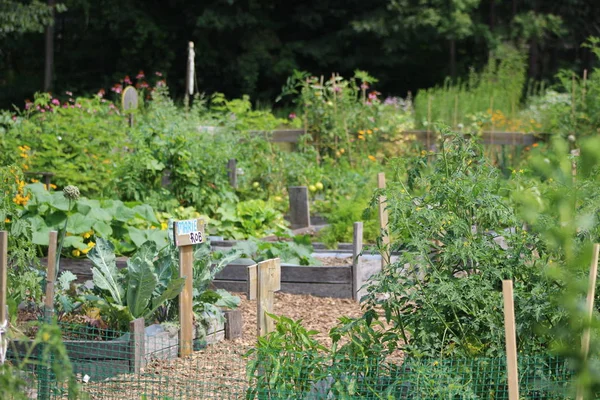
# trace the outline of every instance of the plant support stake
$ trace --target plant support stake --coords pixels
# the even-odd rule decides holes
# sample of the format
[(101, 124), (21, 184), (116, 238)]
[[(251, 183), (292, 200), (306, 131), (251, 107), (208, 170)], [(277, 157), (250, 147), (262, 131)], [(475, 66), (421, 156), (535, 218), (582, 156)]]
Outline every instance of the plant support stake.
[(0, 365), (3, 365), (5, 360), (8, 342), (7, 341), (6, 334), (8, 327), (8, 316), (6, 299), (7, 289), (7, 273), (8, 265), (7, 260), (8, 242), (7, 240), (8, 236), (7, 231), (0, 231)]
[(513, 284), (512, 280), (503, 280), (502, 283), (504, 303), (505, 340), (506, 341), (507, 371), (509, 395), (509, 400), (519, 400), (518, 373), (516, 337), (514, 310), (513, 291)]
[[(595, 290), (597, 278), (598, 261), (600, 249), (600, 244), (595, 244), (593, 248), (593, 255), (590, 270), (586, 303), (586, 314), (585, 316), (587, 325), (585, 328), (582, 335), (582, 350), (581, 348), (584, 365), (587, 363), (588, 353), (589, 353), (591, 332), (589, 325), (591, 323), (594, 306)], [(584, 388), (580, 382), (577, 387), (576, 400), (583, 400), (584, 396)]]

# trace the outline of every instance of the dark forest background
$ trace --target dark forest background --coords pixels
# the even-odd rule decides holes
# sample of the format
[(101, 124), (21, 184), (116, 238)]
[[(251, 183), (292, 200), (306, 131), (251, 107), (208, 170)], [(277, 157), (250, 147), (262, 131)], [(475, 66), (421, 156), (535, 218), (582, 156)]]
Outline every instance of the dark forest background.
[(164, 74), (174, 96), (180, 98), (184, 84), (188, 41), (195, 42), (198, 85), (202, 92), (222, 92), (230, 97), (248, 94), (259, 104), (270, 105), (294, 68), (328, 76), (334, 71), (348, 77), (356, 69), (365, 70), (380, 80), (375, 88), (384, 93), (405, 96), (407, 92), (439, 84), (448, 76), (466, 76), (470, 68), (479, 69), (499, 43), (511, 41), (529, 54), (529, 78), (551, 81), (558, 68), (570, 68), (579, 73), (594, 66), (595, 60), (589, 50), (581, 45), (589, 36), (600, 36), (600, 1), (592, 0), (211, 0), (200, 1), (168, 0), (96, 0), (32, 1), (0, 0), (0, 107), (20, 104), (35, 92), (47, 89), (57, 93), (69, 90), (79, 95), (97, 92), (101, 88), (108, 88), (127, 75), (134, 77), (141, 69), (149, 75), (158, 70)]

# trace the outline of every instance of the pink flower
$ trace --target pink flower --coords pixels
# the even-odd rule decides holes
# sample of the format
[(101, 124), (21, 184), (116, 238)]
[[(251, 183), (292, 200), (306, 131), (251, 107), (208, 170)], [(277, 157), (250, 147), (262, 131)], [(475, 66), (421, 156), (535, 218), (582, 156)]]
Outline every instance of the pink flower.
[(159, 77), (161, 77), (164, 75), (162, 73), (157, 71), (156, 73), (155, 71), (155, 75)]
[(361, 89), (365, 90), (369, 88), (369, 86), (367, 82), (363, 82), (360, 87)]
[(17, 121), (17, 116), (15, 115), (13, 115), (12, 118), (13, 121)]
[(293, 113), (290, 113), (288, 117), (290, 118), (288, 119), (294, 120), (297, 116), (296, 114), (292, 112)]
[(136, 76), (136, 79), (143, 79), (145, 76), (143, 70), (140, 70)]
[(123, 80), (125, 84), (129, 84), (129, 85), (133, 82), (129, 79), (131, 78), (127, 75)]
[(78, 108), (82, 108), (81, 104), (78, 103), (74, 105), (76, 106), (74, 107)]
[(105, 94), (105, 90), (104, 89), (100, 89), (97, 94), (101, 99)]
[(149, 86), (149, 84), (147, 82), (143, 81), (140, 84), (140, 88), (148, 88)]
[(65, 94), (67, 94), (69, 96), (73, 96), (73, 93), (69, 91), (66, 91)]
[(47, 110), (43, 109), (38, 110), (42, 113), (46, 113), (44, 112)]
[(68, 103), (64, 103), (62, 107), (63, 108), (68, 108), (69, 106), (69, 104)]
[(369, 100), (375, 100), (379, 97), (377, 96), (381, 93), (375, 91), (371, 91), (373, 92), (370, 92), (368, 96)]
[(25, 104), (25, 109), (28, 110), (32, 107), (33, 103), (28, 101)]
[(161, 80), (157, 82), (156, 85), (158, 87), (162, 87), (166, 86), (166, 82), (165, 80)]
[(111, 89), (111, 91), (114, 91), (116, 93), (121, 93), (122, 91), (122, 85), (120, 84), (115, 84)]
[(336, 86), (333, 88), (334, 92), (339, 93), (342, 91), (342, 88), (338, 86)]
[(60, 101), (58, 99), (54, 98), (55, 99), (52, 99), (51, 103), (54, 105), (60, 105)]

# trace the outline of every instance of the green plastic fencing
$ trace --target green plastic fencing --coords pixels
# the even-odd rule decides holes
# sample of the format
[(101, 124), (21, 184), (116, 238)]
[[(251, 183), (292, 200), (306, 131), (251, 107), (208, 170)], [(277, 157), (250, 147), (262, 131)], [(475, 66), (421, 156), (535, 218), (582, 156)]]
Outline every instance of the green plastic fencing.
[[(244, 349), (236, 348), (235, 342), (225, 342), (206, 347), (198, 340), (198, 349), (190, 358), (177, 359), (178, 338), (177, 332), (157, 331), (148, 336), (142, 332), (119, 332), (66, 324), (62, 329), (64, 342), (77, 380), (81, 385), (80, 398), (89, 399), (359, 399), (508, 399), (505, 359), (474, 358), (470, 359), (404, 359), (400, 356), (393, 359), (350, 359), (345, 357), (311, 353), (279, 353), (259, 352), (246, 357)], [(519, 378), (521, 399), (560, 400), (573, 398), (572, 373), (568, 363), (560, 358), (544, 356), (519, 356)], [(65, 382), (57, 382), (52, 369), (60, 366), (39, 351), (31, 355), (37, 362), (24, 372), (29, 375), (31, 398), (46, 399), (66, 399), (70, 396)], [(13, 343), (10, 357), (18, 357), (19, 347)]]

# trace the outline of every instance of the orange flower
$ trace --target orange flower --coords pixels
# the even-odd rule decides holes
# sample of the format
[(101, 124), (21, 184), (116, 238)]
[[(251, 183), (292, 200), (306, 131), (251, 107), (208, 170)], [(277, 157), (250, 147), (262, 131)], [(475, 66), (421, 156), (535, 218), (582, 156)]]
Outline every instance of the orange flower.
[(376, 157), (372, 155), (368, 155), (368, 158), (372, 161), (376, 161)]
[(534, 147), (534, 148), (539, 146), (539, 143), (535, 143), (531, 146), (533, 147)]

